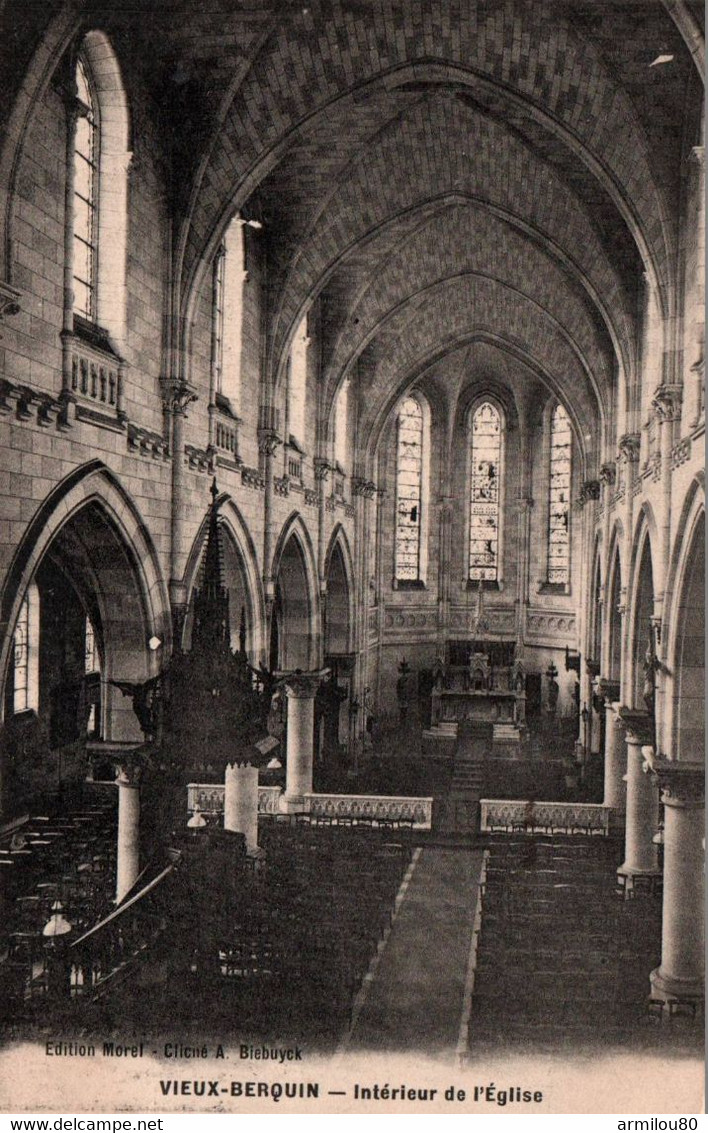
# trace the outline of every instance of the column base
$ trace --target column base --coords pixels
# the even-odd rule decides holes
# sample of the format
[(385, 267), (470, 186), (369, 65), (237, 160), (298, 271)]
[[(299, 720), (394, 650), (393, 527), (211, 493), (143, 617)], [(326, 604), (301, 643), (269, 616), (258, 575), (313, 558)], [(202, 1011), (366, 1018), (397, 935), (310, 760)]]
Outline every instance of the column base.
[(651, 972), (650, 976), (651, 994), (653, 999), (658, 999), (668, 1003), (677, 1000), (685, 1002), (702, 1003), (704, 999), (704, 982), (701, 977), (691, 978), (674, 977), (663, 972), (660, 966)]
[(304, 795), (292, 795), (284, 794), (279, 797), (278, 808), (280, 813), (288, 814), (305, 813), (308, 808), (306, 800)]
[(651, 877), (662, 878), (662, 870), (658, 866), (645, 868), (635, 867), (624, 862), (616, 871), (618, 877), (632, 878), (637, 877)]

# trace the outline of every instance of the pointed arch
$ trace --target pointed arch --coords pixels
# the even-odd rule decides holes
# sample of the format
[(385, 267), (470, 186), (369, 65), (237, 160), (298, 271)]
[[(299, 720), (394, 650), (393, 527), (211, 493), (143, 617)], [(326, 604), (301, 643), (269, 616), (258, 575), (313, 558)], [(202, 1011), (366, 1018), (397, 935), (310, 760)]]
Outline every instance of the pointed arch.
[[(245, 605), (247, 651), (253, 664), (266, 660), (266, 622), (264, 593), (256, 548), (243, 515), (232, 497), (226, 491), (217, 495), (217, 501), (220, 529), (226, 536), (225, 552), (227, 557), (231, 551), (236, 579), (240, 573), (242, 589), (238, 591), (247, 600), (242, 603), (237, 594), (230, 606), (232, 620), (231, 633), (232, 646), (236, 647), (241, 604)], [(197, 582), (208, 528), (208, 516), (206, 512), (193, 541), (184, 575), (185, 588), (189, 599)], [(230, 566), (225, 562), (225, 583), (228, 589), (234, 589), (229, 584)]]
[[(116, 476), (98, 459), (74, 471), (53, 489), (30, 523), (14, 555), (0, 598), (2, 649), (0, 653), (0, 673), (6, 686), (13, 636), (22, 603), (40, 567), (55, 557), (63, 561), (63, 568), (78, 576), (73, 580), (96, 628), (100, 628), (106, 650), (105, 679), (143, 680), (157, 672), (171, 647), (171, 620), (167, 590), (155, 546), (140, 513)], [(108, 695), (107, 713), (113, 703), (111, 735), (116, 738), (134, 729), (130, 706)], [(163, 649), (149, 647), (150, 639), (157, 639)]]
[(628, 593), (628, 614), (627, 623), (625, 700), (631, 702), (630, 706), (642, 708), (642, 663), (648, 642), (649, 632), (649, 620), (654, 614), (654, 549), (657, 545), (656, 525), (650, 506), (645, 503), (641, 508), (636, 527), (634, 543), (630, 560), (632, 571)]
[(275, 582), (275, 596), (270, 615), (269, 635), (273, 654), (274, 630), (277, 635), (279, 666), (290, 668), (316, 668), (321, 662), (321, 614), (318, 588), (316, 559), (310, 535), (300, 513), (293, 512), (283, 526), (275, 547), (270, 575)]
[(323, 619), (323, 648), (325, 653), (346, 653), (351, 651), (354, 631), (354, 599), (355, 595), (353, 563), (347, 535), (339, 522), (335, 527), (331, 535), (325, 558), (325, 568), (326, 588), (324, 596)]
[[(687, 695), (692, 701), (697, 691), (702, 707), (705, 697), (702, 674), (697, 680), (698, 671), (697, 656), (687, 661), (688, 612), (701, 613), (705, 617), (705, 579), (699, 576), (706, 571), (697, 560), (704, 551), (703, 541), (705, 530), (705, 491), (704, 478), (702, 474), (694, 478), (686, 494), (680, 515), (669, 568), (664, 604), (663, 629), (668, 672), (666, 676), (663, 710), (662, 751), (671, 758), (700, 759), (704, 749), (701, 737), (697, 735), (692, 756), (686, 749), (685, 713), (682, 713), (681, 702)], [(686, 668), (692, 669), (695, 689), (688, 689)], [(701, 634), (702, 626), (697, 618), (694, 627), (698, 638)], [(704, 646), (699, 642), (698, 650), (702, 659)], [(696, 585), (697, 581), (701, 583), (698, 596)]]

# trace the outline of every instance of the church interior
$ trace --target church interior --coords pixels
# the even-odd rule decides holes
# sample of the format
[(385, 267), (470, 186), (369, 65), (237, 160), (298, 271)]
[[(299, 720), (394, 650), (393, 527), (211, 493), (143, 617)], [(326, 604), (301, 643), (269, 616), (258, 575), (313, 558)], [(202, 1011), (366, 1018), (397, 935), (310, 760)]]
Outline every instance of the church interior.
[(249, 1041), (300, 1039), (321, 1050), (426, 1051), (467, 1060), (485, 1051), (631, 1050), (700, 1058), (703, 1019), (704, 683), (704, 22), (699, 0), (262, 0), (144, 0), (143, 4), (11, 0), (0, 7), (0, 680), (0, 987), (5, 1041), (57, 1024), (87, 1034), (161, 1034), (178, 1018), (195, 1033)]

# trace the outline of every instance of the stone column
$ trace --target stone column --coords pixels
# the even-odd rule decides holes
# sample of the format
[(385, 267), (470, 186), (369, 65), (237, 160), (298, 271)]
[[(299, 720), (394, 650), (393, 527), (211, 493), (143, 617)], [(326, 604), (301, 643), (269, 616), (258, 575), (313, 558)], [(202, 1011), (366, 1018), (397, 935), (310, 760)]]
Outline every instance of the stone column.
[(287, 698), (286, 786), (286, 790), (280, 801), (280, 809), (286, 813), (304, 812), (305, 808), (304, 796), (312, 792), (314, 725), (314, 700), (320, 683), (330, 670), (324, 669), (307, 672), (297, 672), (290, 674), (282, 674)]
[(184, 426), (187, 408), (192, 401), (197, 401), (197, 394), (185, 381), (178, 379), (167, 379), (162, 384), (162, 397), (167, 427), (171, 429), (170, 448), (172, 459), (172, 486), (170, 544), (170, 572), (169, 589), (173, 623), (173, 639), (176, 647), (182, 647), (182, 633), (187, 610), (188, 598), (184, 575), (189, 550), (185, 536), (185, 518), (186, 514), (185, 481)]
[(282, 442), (277, 430), (279, 422), (278, 412), (273, 406), (262, 405), (259, 411), (258, 448), (265, 483), (264, 494), (264, 531), (263, 554), (263, 573), (266, 601), (271, 604), (275, 595), (275, 579), (272, 575), (272, 563), (274, 536), (273, 492), (274, 488), (274, 458), (278, 447)]
[(133, 886), (139, 874), (140, 801), (139, 784), (139, 776), (136, 770), (123, 766), (119, 768), (116, 781), (118, 789), (117, 863), (116, 876), (116, 903), (119, 903)]
[(657, 846), (653, 840), (659, 828), (659, 800), (653, 777), (647, 773), (642, 749), (651, 739), (651, 722), (648, 713), (621, 708), (619, 712), (626, 732), (627, 756), (626, 824), (625, 829), (625, 860), (618, 870), (618, 877), (624, 877), (628, 884), (635, 876), (659, 876)]
[(626, 792), (624, 780), (625, 758), (624, 727), (617, 715), (618, 709), (619, 683), (599, 676), (596, 683), (597, 693), (604, 698), (605, 722), (604, 766), (604, 790), (603, 805), (610, 807), (616, 812), (614, 816), (615, 820), (625, 812), (626, 802)]
[(676, 997), (686, 1000), (703, 1001), (704, 957), (704, 765), (697, 762), (672, 761), (655, 756), (650, 748), (646, 753), (648, 762), (662, 792), (661, 800), (665, 806), (663, 903), (662, 910), (662, 951), (660, 967), (652, 972), (650, 978), (653, 998), (669, 1000)]
[(258, 849), (258, 769), (248, 763), (240, 764), (236, 763), (232, 765), (227, 764), (225, 772), (224, 811), (224, 829), (245, 835), (247, 853), (254, 854)]

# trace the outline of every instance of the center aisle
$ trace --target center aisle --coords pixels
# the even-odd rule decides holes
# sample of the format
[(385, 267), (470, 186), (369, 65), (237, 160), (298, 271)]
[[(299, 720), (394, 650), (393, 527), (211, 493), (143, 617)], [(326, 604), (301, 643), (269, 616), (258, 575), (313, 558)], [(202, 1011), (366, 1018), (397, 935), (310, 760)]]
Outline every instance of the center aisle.
[(349, 1050), (408, 1051), (412, 1049), (425, 1050), (427, 1055), (454, 1054), (458, 1040), (483, 851), (451, 850), (431, 847), (422, 850), (389, 937), (383, 950), (347, 1044)]

